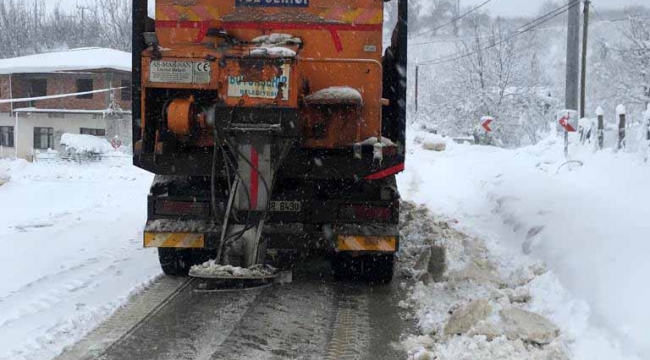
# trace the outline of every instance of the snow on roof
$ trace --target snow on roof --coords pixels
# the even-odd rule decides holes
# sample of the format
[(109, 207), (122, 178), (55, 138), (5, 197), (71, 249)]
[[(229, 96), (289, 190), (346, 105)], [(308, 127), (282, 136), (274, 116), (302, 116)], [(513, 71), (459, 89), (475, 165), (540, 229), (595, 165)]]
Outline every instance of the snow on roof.
[(79, 48), (66, 51), (46, 53), (0, 60), (0, 74), (37, 73), (50, 73), (54, 72), (111, 69), (122, 71), (131, 72), (132, 68), (132, 55), (126, 52), (104, 48)]

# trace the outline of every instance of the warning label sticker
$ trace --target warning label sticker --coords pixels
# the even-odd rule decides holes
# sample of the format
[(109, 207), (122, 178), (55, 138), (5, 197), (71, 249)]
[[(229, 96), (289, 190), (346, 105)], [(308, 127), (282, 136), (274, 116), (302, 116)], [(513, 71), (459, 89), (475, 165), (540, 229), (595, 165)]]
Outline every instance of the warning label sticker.
[(209, 84), (211, 79), (211, 63), (206, 61), (193, 62), (189, 61), (171, 61), (156, 60), (152, 61), (151, 60), (149, 82), (164, 83), (195, 84)]
[(276, 99), (281, 88), (282, 91), (281, 100), (289, 101), (290, 65), (286, 64), (283, 67), (283, 75), (276, 77), (269, 81), (248, 81), (242, 76), (228, 76), (228, 97), (241, 97), (245, 95), (253, 98)]

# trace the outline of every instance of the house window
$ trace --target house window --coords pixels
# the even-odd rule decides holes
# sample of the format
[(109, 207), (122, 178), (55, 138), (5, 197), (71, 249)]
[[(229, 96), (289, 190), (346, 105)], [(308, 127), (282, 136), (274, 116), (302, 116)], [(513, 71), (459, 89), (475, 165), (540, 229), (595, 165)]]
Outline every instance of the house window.
[(106, 132), (105, 129), (84, 128), (83, 128), (80, 128), (80, 134), (87, 135), (97, 136), (104, 137), (106, 136)]
[(50, 149), (54, 149), (54, 128), (34, 127), (34, 148), (44, 150)]
[(8, 126), (0, 126), (0, 146), (9, 147), (14, 147), (14, 127)]
[[(77, 92), (80, 93), (86, 92), (90, 92), (94, 90), (93, 79), (78, 79), (76, 80), (77, 88)], [(79, 99), (91, 99), (93, 98), (93, 94), (86, 94), (82, 95), (77, 95), (78, 100)]]
[[(29, 84), (30, 87), (29, 92), (29, 97), (42, 97), (47, 96), (47, 79), (30, 79)], [(35, 107), (35, 101), (29, 101), (29, 107)]]
[(132, 88), (132, 84), (131, 80), (122, 80), (121, 83), (121, 88), (122, 86), (121, 93), (121, 100), (124, 101), (131, 101), (132, 99), (132, 92), (131, 94)]

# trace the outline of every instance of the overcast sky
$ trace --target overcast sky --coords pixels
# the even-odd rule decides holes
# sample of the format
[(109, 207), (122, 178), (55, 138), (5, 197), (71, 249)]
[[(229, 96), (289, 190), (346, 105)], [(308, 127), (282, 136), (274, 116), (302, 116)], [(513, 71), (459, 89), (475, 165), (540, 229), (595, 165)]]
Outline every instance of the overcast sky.
[[(489, 10), (492, 15), (515, 16), (536, 15), (545, 0), (492, 0), (492, 2), (484, 7)], [(593, 4), (598, 8), (619, 8), (631, 5), (639, 5), (648, 4), (648, 0), (592, 0)], [(60, 0), (61, 4), (68, 8), (74, 8), (75, 5), (79, 4), (81, 5), (91, 3), (93, 0)], [(484, 2), (486, 0), (460, 0), (463, 7), (475, 6)], [(58, 0), (46, 0), (47, 5), (55, 4)]]

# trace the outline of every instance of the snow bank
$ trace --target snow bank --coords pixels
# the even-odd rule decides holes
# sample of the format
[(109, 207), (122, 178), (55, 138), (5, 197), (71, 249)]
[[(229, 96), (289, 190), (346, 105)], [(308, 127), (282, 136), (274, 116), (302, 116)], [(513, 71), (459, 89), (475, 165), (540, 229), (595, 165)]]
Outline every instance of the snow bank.
[(311, 101), (334, 100), (341, 100), (362, 101), (362, 96), (360, 92), (356, 89), (350, 87), (344, 86), (335, 86), (320, 90), (307, 96), (305, 100)]
[(0, 186), (4, 185), (10, 181), (12, 173), (19, 170), (28, 165), (27, 161), (20, 159), (12, 160), (14, 159), (0, 159)]
[(99, 154), (105, 154), (114, 150), (108, 141), (103, 137), (89, 135), (73, 134), (66, 133), (62, 135), (61, 142), (62, 152), (69, 153), (73, 152), (78, 154), (82, 153)]
[[(647, 256), (650, 251), (649, 233), (650, 195), (647, 184), (650, 174), (650, 167), (638, 153), (617, 153), (607, 150), (594, 153), (591, 148), (572, 147), (570, 152), (576, 162), (566, 163), (563, 157), (562, 138), (551, 137), (535, 146), (514, 150), (507, 150), (489, 147), (456, 145), (441, 153), (423, 151), (414, 142), (410, 163), (419, 165), (409, 167), (399, 178), (401, 193), (407, 199), (414, 199), (457, 223), (456, 227), (485, 241), (504, 279), (524, 277), (532, 298), (527, 308), (548, 317), (560, 327), (563, 341), (568, 345), (575, 360), (650, 359), (650, 313), (646, 310), (650, 299), (650, 290), (646, 285), (650, 267)], [(550, 271), (540, 274), (531, 273), (529, 263), (543, 261)], [(408, 135), (412, 138), (427, 135), (413, 132)], [(421, 322), (426, 319), (427, 314), (420, 314)], [(424, 289), (426, 296), (431, 296), (431, 290)]]
[(29, 359), (48, 360), (57, 356), (63, 348), (82, 338), (126, 302), (132, 293), (139, 290), (161, 273), (155, 250), (142, 248), (142, 231), (146, 218), (146, 199), (153, 176), (133, 166), (131, 156), (109, 157), (99, 162), (84, 164), (62, 161), (54, 163), (27, 163), (21, 160), (17, 161), (0, 160), (0, 169), (10, 168), (11, 181), (0, 187), (3, 214), (0, 218), (0, 290), (0, 360)]

